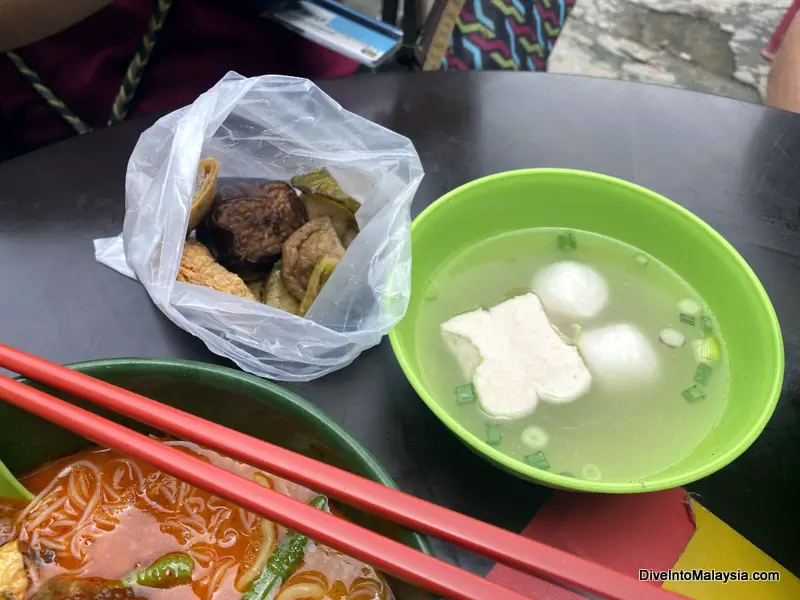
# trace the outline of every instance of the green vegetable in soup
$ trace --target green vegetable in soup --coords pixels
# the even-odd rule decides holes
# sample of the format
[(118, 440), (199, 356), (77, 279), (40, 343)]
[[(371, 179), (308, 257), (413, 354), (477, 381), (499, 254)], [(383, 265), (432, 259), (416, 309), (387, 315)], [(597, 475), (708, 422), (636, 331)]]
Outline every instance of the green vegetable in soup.
[(584, 479), (595, 481), (600, 480), (602, 476), (602, 474), (598, 466), (592, 463), (584, 464), (581, 470), (581, 474)]
[(690, 298), (685, 298), (678, 301), (677, 305), (679, 313), (694, 317), (698, 316), (702, 310), (702, 305), (694, 299)]
[(531, 425), (524, 428), (521, 433), (520, 439), (523, 444), (532, 450), (540, 450), (546, 447), (549, 442), (550, 438), (549, 434), (541, 427), (535, 425)]
[(693, 343), (694, 349), (695, 357), (698, 362), (707, 364), (717, 362), (720, 357), (720, 348), (719, 343), (715, 337), (711, 336), (705, 338), (702, 340), (697, 340)]
[(687, 325), (694, 326), (695, 326), (695, 317), (685, 314), (681, 313), (679, 316), (679, 321)]
[(574, 235), (570, 232), (563, 232), (558, 235), (557, 242), (559, 248), (563, 250), (573, 250), (577, 248), (577, 243)]
[(699, 318), (700, 325), (703, 329), (705, 334), (710, 335), (713, 331), (714, 320), (711, 316), (705, 315), (700, 317)]
[(458, 386), (455, 388), (456, 402), (460, 405), (473, 403), (477, 400), (477, 395), (473, 383), (469, 383)]
[(160, 558), (148, 566), (132, 573), (123, 578), (122, 582), (124, 586), (129, 587), (136, 585), (147, 587), (163, 589), (185, 584), (191, 581), (194, 563), (191, 557), (184, 553), (170, 553)]
[[(270, 596), (270, 592), (279, 581), (285, 581), (295, 572), (302, 562), (306, 547), (309, 541), (308, 537), (296, 532), (290, 532), (269, 559), (265, 568), (243, 596), (241, 600), (267, 600)], [(327, 499), (323, 496), (317, 496), (308, 505), (318, 509), (328, 511)]]
[(694, 379), (694, 381), (700, 384), (705, 385), (707, 384), (711, 374), (712, 369), (709, 365), (700, 363), (697, 368)]
[(500, 425), (495, 423), (486, 423), (486, 442), (490, 445), (496, 447), (500, 445), (502, 438), (502, 431)]
[(706, 398), (705, 392), (696, 385), (692, 385), (692, 386), (684, 390), (681, 394), (685, 400), (691, 403), (694, 403), (702, 400)]
[(548, 460), (542, 451), (538, 451), (524, 457), (525, 462), (529, 465), (540, 469), (549, 470), (551, 466)]

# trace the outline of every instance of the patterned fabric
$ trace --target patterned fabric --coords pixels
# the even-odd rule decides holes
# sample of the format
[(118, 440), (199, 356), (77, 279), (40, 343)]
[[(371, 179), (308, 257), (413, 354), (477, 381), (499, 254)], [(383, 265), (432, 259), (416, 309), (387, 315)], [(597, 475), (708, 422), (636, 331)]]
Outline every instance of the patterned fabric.
[(456, 23), (448, 50), (443, 60), (442, 68), (446, 70), (508, 70), (545, 71), (548, 57), (571, 9), (578, 0), (467, 0)]

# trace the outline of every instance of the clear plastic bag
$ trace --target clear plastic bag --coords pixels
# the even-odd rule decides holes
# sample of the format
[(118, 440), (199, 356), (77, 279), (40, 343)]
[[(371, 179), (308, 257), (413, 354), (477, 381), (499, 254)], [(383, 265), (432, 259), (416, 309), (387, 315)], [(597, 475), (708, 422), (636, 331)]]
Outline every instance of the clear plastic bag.
[[(423, 175), (418, 155), (408, 139), (345, 110), (308, 80), (281, 76), (246, 78), (231, 72), (194, 103), (164, 117), (142, 134), (129, 160), (126, 181), (126, 210), (122, 235), (95, 241), (96, 260), (141, 282), (158, 308), (174, 323), (203, 340), (211, 351), (226, 357), (252, 374), (284, 381), (308, 381), (349, 365), (362, 351), (373, 346), (404, 316), (410, 293), (410, 204)], [(250, 177), (288, 181), (293, 176), (326, 167), (343, 189), (362, 204), (356, 216), (360, 230), (305, 318), (212, 289), (176, 281), (200, 158), (213, 157), (220, 161), (220, 177)]]

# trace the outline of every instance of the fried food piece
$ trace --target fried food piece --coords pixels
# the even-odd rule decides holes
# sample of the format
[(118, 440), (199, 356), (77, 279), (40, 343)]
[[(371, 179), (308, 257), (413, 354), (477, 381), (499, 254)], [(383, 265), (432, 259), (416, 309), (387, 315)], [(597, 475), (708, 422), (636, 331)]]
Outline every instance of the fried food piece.
[(282, 258), (282, 278), (287, 290), (299, 301), (303, 301), (311, 275), (318, 262), (324, 258), (342, 259), (345, 250), (337, 235), (330, 218), (324, 217), (309, 222), (291, 235), (284, 244)]
[(302, 191), (307, 193), (320, 195), (328, 198), (338, 203), (347, 209), (354, 215), (360, 207), (359, 203), (349, 195), (345, 193), (327, 169), (323, 168), (313, 172), (303, 175), (296, 176), (291, 179), (291, 184)]
[(134, 600), (138, 598), (131, 588), (123, 587), (119, 580), (109, 580), (97, 577), (79, 578), (65, 575), (52, 578), (33, 595), (31, 600)]
[(203, 237), (216, 252), (220, 264), (234, 272), (250, 277), (253, 273), (264, 274), (279, 257), (283, 243), (296, 230), (306, 223), (306, 210), (293, 188), (284, 182), (265, 182), (227, 186), (218, 192), (213, 208), (205, 220)]
[(335, 230), (346, 249), (359, 230), (354, 214), (341, 204), (324, 196), (307, 193), (302, 193), (301, 198), (305, 206), (309, 221), (321, 218), (325, 216), (330, 217)]
[(212, 158), (207, 158), (200, 161), (195, 186), (195, 193), (192, 204), (187, 229), (187, 233), (192, 231), (199, 225), (209, 212), (213, 204), (215, 194), (219, 164), (217, 160)]
[(256, 298), (241, 278), (227, 270), (216, 262), (209, 250), (200, 242), (189, 240), (184, 245), (180, 268), (177, 276), (177, 280), (206, 287), (252, 300), (256, 300)]
[(0, 547), (14, 539), (16, 534), (16, 522), (18, 515), (27, 505), (28, 501), (13, 499), (4, 497), (0, 499)]
[(268, 305), (285, 311), (295, 315), (300, 314), (300, 304), (296, 298), (289, 293), (284, 284), (282, 277), (282, 262), (278, 260), (275, 264), (266, 282), (265, 293), (262, 301)]
[(14, 540), (0, 547), (0, 597), (10, 597), (16, 600), (24, 600), (28, 587), (28, 578), (23, 556), (19, 542)]
[(306, 292), (300, 306), (300, 316), (305, 316), (322, 289), (329, 279), (339, 261), (337, 258), (325, 257), (318, 262), (311, 274)]
[(263, 280), (259, 280), (255, 281), (246, 283), (248, 288), (254, 296), (256, 300), (263, 303), (264, 301), (265, 288), (266, 282)]

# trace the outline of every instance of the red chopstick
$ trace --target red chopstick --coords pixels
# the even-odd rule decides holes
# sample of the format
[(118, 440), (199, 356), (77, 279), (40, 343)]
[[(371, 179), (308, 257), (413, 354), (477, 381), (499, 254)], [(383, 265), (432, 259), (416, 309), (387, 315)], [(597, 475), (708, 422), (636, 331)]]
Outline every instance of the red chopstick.
[(104, 446), (145, 461), (178, 478), (269, 519), (279, 522), (316, 540), (369, 563), (383, 571), (437, 593), (460, 600), (492, 600), (502, 598), (512, 600), (526, 600), (524, 596), (404, 545), (262, 486), (241, 476), (209, 463), (90, 412), (0, 374), (0, 394), (5, 401), (48, 420)]
[[(382, 516), (407, 527), (431, 534), (508, 565), (538, 575), (562, 586), (618, 600), (655, 600), (681, 597), (663, 589), (645, 584), (605, 567), (444, 508), (217, 424), (7, 346), (0, 345), (0, 365), (32, 379), (83, 398), (183, 439), (195, 442), (314, 489), (345, 503)], [(311, 532), (312, 537), (328, 542)], [(366, 558), (367, 562), (377, 563), (373, 558)]]

